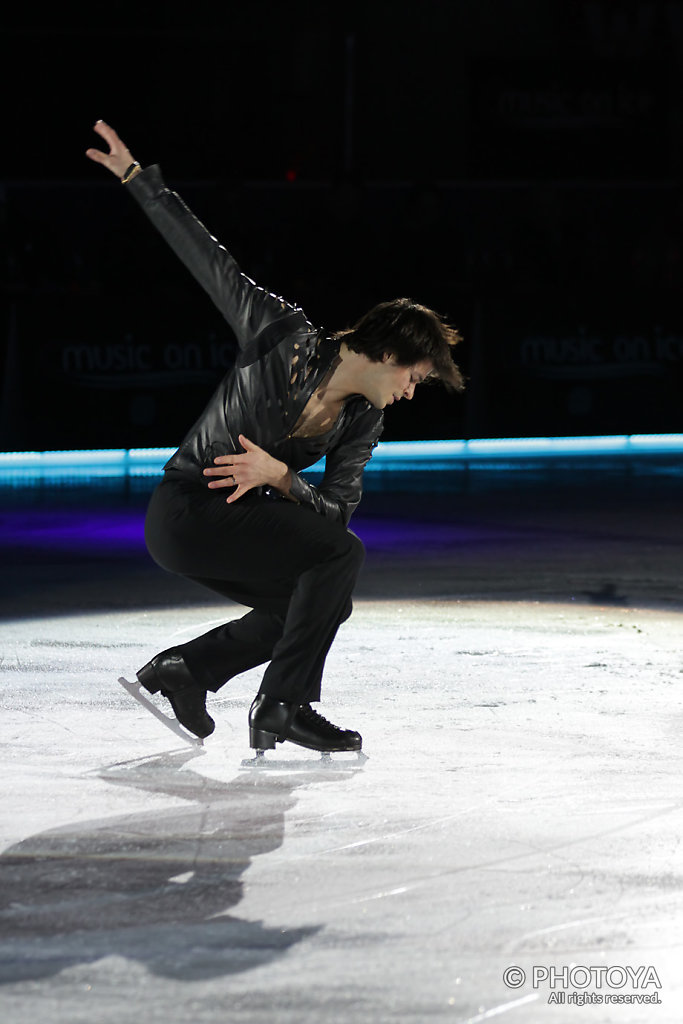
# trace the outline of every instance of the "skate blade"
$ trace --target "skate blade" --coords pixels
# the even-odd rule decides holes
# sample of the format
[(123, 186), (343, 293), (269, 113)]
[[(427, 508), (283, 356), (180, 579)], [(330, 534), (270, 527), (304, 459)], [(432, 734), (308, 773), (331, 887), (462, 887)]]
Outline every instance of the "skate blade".
[(160, 710), (145, 696), (139, 682), (131, 682), (120, 676), (118, 681), (129, 694), (149, 712), (162, 723), (172, 732), (191, 746), (204, 746), (203, 739), (194, 736), (183, 728), (177, 721)]
[(340, 770), (356, 771), (363, 767), (369, 758), (362, 750), (352, 751), (335, 752), (337, 757), (333, 758), (330, 752), (322, 752), (316, 761), (312, 758), (302, 759), (267, 758), (264, 751), (256, 751), (254, 757), (241, 760), (240, 769), (251, 769), (277, 771), (306, 771), (331, 769)]

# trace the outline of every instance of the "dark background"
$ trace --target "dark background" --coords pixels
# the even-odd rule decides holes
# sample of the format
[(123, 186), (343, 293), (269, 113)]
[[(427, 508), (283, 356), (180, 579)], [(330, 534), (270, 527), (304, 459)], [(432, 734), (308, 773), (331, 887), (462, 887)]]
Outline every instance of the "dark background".
[(219, 6), (110, 6), (84, 17), (61, 6), (48, 15), (25, 8), (4, 16), (1, 56), (4, 104), (0, 219), (3, 241), (0, 447), (4, 450), (175, 445), (233, 356), (227, 326), (112, 177), (84, 157), (96, 118), (109, 120), (142, 163), (160, 162), (168, 181), (259, 283), (303, 305), (311, 320), (331, 329), (345, 326), (377, 301), (406, 294), (439, 310), (465, 334), (459, 358), (470, 379), (465, 397), (452, 397), (433, 386), (387, 412), (385, 439), (660, 432), (680, 431), (683, 336), (680, 299), (683, 214), (683, 3), (669, 0), (472, 0), (345, 3), (227, 2)]

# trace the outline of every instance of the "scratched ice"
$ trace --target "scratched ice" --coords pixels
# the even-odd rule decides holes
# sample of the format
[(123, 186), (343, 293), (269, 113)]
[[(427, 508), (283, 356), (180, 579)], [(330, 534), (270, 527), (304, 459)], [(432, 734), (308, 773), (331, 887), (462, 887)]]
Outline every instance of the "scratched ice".
[[(319, 765), (316, 754), (279, 747), (271, 771), (240, 768), (249, 751), (245, 714), (260, 677), (257, 671), (239, 677), (210, 702), (218, 728), (202, 749), (185, 744), (139, 706), (117, 682), (169, 641), (194, 635), (221, 615), (215, 604), (18, 619), (1, 627), (3, 715), (3, 792), (0, 807), (0, 943), (2, 1019), (7, 1024), (33, 1019), (58, 1024), (120, 1024), (127, 1021), (342, 1022), (509, 1021), (518, 1024), (575, 1021), (672, 1022), (681, 1018), (680, 718), (680, 613), (670, 610), (500, 600), (359, 600), (328, 661), (323, 709), (333, 720), (362, 731), (368, 762)], [(661, 986), (659, 1006), (594, 1006), (548, 1005), (549, 983), (531, 984), (533, 966), (655, 966)], [(519, 988), (506, 986), (502, 973), (512, 965), (527, 973)]]

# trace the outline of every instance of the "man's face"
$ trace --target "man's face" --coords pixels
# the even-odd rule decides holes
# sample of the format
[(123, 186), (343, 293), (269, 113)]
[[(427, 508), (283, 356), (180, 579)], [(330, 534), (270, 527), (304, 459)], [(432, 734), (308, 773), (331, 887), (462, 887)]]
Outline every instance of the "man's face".
[(385, 354), (382, 362), (370, 363), (371, 370), (368, 376), (368, 386), (365, 396), (375, 407), (382, 409), (403, 398), (412, 399), (415, 387), (425, 379), (433, 370), (433, 366), (430, 360), (426, 359), (411, 366), (400, 366), (393, 355)]

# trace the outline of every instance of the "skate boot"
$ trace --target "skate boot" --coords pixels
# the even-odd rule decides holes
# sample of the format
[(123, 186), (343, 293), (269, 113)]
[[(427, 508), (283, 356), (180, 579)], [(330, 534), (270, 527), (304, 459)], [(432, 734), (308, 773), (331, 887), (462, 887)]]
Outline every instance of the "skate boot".
[(300, 705), (282, 702), (261, 694), (255, 698), (249, 713), (250, 746), (257, 750), (275, 749), (276, 742), (289, 741), (299, 746), (322, 752), (361, 751), (362, 739), (358, 732), (340, 729), (311, 708), (309, 704)]
[(193, 678), (179, 650), (172, 648), (157, 655), (136, 673), (139, 683), (151, 693), (161, 692), (170, 702), (178, 722), (200, 739), (212, 734), (216, 724), (206, 711), (206, 692)]

